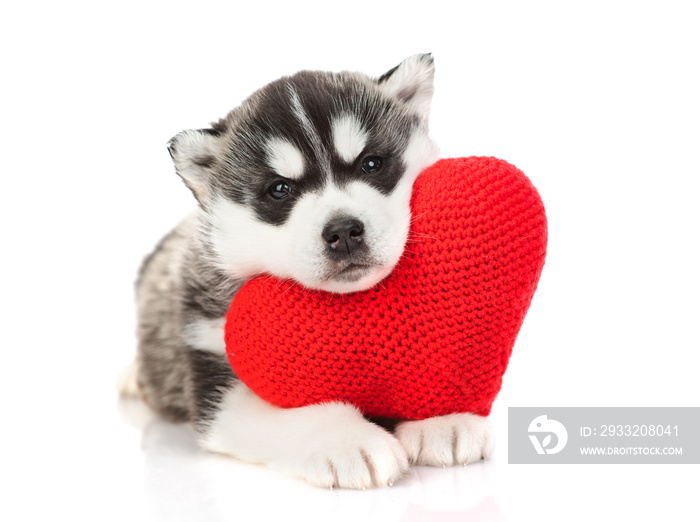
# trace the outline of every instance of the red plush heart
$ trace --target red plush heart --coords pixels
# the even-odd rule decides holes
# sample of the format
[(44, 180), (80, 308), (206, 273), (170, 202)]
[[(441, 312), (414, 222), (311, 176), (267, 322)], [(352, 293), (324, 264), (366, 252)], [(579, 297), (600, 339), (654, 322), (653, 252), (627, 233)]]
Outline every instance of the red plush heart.
[(422, 173), (415, 183), (411, 206), (414, 217), (405, 256), (388, 278), (368, 291), (342, 295), (306, 290), (295, 284), (261, 276), (246, 283), (234, 299), (228, 315), (225, 335), (228, 355), (235, 372), (259, 397), (284, 408), (329, 401), (345, 401), (357, 405), (367, 416), (418, 419), (464, 411), (486, 416), (499, 390), (512, 348), (533, 296), (544, 263), (547, 237), (546, 219), (542, 201), (528, 178), (512, 165), (496, 159), (472, 157), (439, 161)]

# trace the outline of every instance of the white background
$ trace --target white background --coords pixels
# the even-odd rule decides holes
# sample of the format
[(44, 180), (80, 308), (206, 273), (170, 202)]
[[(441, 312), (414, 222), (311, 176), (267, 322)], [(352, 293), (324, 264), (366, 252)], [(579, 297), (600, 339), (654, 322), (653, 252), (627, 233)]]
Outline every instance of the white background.
[[(700, 406), (698, 367), (699, 275), (700, 18), (690, 2), (397, 2), (390, 8), (378, 2), (257, 3), (114, 2), (14, 2), (0, 10), (0, 220), (2, 313), (0, 519), (35, 520), (63, 517), (75, 520), (339, 520), (697, 520), (698, 465), (522, 466), (507, 465), (507, 408), (513, 406)], [(516, 346), (493, 415), (500, 443), (492, 461), (465, 468), (442, 470), (415, 468), (411, 477), (387, 491), (355, 492), (318, 490), (261, 468), (198, 452), (190, 428), (163, 423), (138, 404), (118, 402), (114, 388), (115, 374), (134, 354), (132, 283), (142, 256), (194, 205), (190, 194), (174, 174), (164, 143), (181, 129), (205, 127), (266, 82), (301, 69), (360, 70), (376, 76), (416, 52), (434, 52), (437, 70), (432, 129), (444, 156), (494, 155), (514, 163), (532, 179), (545, 201), (550, 225), (549, 253), (539, 289)]]

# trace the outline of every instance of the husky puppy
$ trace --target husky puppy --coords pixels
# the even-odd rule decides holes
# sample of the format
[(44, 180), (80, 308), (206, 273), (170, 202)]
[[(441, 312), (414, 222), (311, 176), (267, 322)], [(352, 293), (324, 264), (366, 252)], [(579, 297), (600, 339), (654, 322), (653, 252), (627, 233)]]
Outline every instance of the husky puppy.
[[(176, 171), (199, 202), (197, 210), (164, 238), (143, 264), (137, 284), (139, 346), (137, 358), (121, 388), (125, 395), (138, 393), (155, 411), (172, 420), (192, 422), (204, 448), (251, 462), (258, 462), (325, 487), (363, 488), (390, 485), (407, 473), (410, 463), (443, 466), (473, 462), (489, 455), (491, 444), (489, 422), (468, 413), (399, 423), (393, 433), (364, 418), (355, 407), (342, 403), (329, 403), (284, 410), (264, 402), (239, 381), (227, 361), (223, 335), (224, 317), (235, 293), (247, 279), (263, 273), (294, 280), (309, 288), (341, 293), (368, 289), (389, 274), (401, 257), (409, 233), (411, 188), (418, 174), (438, 158), (438, 150), (427, 133), (435, 67), (431, 55), (415, 55), (376, 79), (357, 73), (302, 72), (265, 85), (210, 128), (181, 132), (168, 143)], [(269, 324), (271, 332), (284, 325)]]

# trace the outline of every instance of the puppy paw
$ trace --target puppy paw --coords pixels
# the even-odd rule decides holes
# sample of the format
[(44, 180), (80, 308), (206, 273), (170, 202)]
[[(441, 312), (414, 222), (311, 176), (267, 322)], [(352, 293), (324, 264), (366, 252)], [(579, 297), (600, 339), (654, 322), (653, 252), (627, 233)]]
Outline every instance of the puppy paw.
[(409, 461), (404, 449), (396, 438), (380, 427), (363, 420), (364, 422), (330, 428), (324, 433), (309, 439), (307, 453), (302, 469), (297, 470), (297, 474), (311, 483), (321, 487), (363, 489), (390, 486), (407, 474), (409, 467)]
[(362, 489), (392, 485), (409, 471), (409, 463), (405, 450), (396, 438), (386, 430), (366, 420), (356, 407), (340, 402), (324, 403), (295, 408), (284, 409), (272, 405), (259, 398), (243, 384), (239, 384), (227, 391), (213, 420), (202, 428), (201, 443), (207, 450), (231, 455), (245, 461), (263, 463), (274, 469), (303, 479), (317, 486)]
[(406, 451), (410, 462), (414, 464), (445, 467), (459, 464), (464, 465), (489, 457), (493, 449), (494, 441), (491, 422), (488, 418), (466, 413), (431, 418), (417, 421), (406, 421), (398, 425), (394, 433)]

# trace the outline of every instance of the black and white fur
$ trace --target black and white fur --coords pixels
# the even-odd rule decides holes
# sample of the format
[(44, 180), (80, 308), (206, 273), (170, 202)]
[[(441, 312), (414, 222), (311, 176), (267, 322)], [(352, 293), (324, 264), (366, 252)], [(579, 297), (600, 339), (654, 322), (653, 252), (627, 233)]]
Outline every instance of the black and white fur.
[[(210, 128), (181, 132), (168, 145), (177, 172), (194, 194), (199, 205), (196, 211), (165, 237), (143, 265), (137, 284), (139, 350), (137, 358), (122, 383), (122, 394), (139, 394), (151, 407), (168, 419), (193, 422), (204, 448), (281, 470), (320, 486), (359, 488), (390, 485), (407, 473), (410, 463), (443, 466), (469, 463), (489, 455), (492, 445), (488, 420), (467, 414), (402, 422), (391, 432), (364, 418), (356, 408), (340, 402), (283, 410), (261, 400), (236, 378), (226, 358), (223, 334), (224, 316), (236, 291), (250, 278), (262, 273), (295, 280), (306, 287), (342, 293), (368, 289), (389, 274), (401, 257), (409, 233), (411, 188), (419, 172), (438, 158), (438, 151), (428, 134), (428, 119), (433, 90), (434, 65), (431, 55), (415, 55), (376, 80), (359, 73), (302, 72), (266, 85)], [(271, 340), (283, 325), (269, 324)]]

